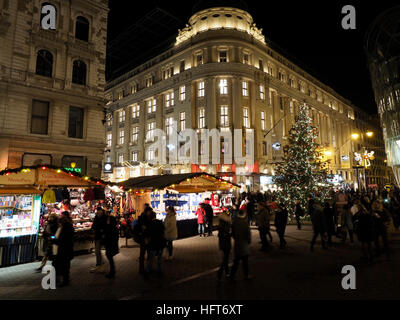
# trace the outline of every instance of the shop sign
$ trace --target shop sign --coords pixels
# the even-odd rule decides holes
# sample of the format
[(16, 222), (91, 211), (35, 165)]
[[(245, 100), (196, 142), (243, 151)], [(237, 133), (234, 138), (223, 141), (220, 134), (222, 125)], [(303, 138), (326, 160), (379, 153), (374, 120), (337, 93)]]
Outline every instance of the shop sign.
[(281, 147), (281, 144), (279, 142), (275, 142), (277, 143), (272, 144), (273, 149), (277, 151), (279, 151)]
[(103, 170), (105, 174), (106, 173), (113, 173), (113, 164), (111, 163), (105, 163), (104, 166)]
[(28, 172), (11, 173), (8, 175), (4, 175), (0, 176), (0, 185), (34, 185), (35, 181), (35, 172), (36, 171), (32, 170)]
[(38, 173), (38, 184), (46, 186), (47, 185), (58, 186), (56, 185), (67, 186), (86, 186), (90, 185), (90, 183), (85, 181), (84, 180), (77, 177), (71, 177), (70, 175), (63, 173), (59, 173), (55, 171), (48, 169), (44, 170), (39, 168)]

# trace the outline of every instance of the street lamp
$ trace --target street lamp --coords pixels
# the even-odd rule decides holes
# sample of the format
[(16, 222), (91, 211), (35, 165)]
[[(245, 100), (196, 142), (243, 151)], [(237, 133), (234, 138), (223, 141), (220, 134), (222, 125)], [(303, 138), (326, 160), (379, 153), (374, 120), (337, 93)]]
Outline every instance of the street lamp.
[(354, 140), (358, 140), (360, 136), (358, 133), (353, 133), (351, 136), (352, 139)]
[(366, 134), (367, 137), (372, 138), (374, 134), (372, 131), (367, 131)]

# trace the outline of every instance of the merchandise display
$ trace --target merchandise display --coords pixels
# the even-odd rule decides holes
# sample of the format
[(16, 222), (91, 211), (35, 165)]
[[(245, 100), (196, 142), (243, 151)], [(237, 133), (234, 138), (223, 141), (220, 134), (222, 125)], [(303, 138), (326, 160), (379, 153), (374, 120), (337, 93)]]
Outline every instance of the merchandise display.
[(3, 196), (0, 196), (0, 238), (8, 237), (12, 237), (37, 234), (39, 221), (40, 203), (40, 196), (26, 195), (7, 195)]

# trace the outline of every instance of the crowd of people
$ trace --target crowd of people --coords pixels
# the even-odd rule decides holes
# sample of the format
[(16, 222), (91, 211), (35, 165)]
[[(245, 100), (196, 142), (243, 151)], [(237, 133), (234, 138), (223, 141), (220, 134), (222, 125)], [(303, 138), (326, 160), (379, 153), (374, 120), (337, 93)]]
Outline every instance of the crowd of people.
[[(356, 235), (362, 247), (363, 258), (370, 260), (383, 254), (390, 255), (387, 233), (389, 223), (393, 221), (394, 228), (398, 230), (400, 226), (400, 190), (395, 188), (390, 192), (384, 190), (369, 190), (362, 192), (356, 192), (351, 189), (332, 191), (328, 200), (322, 203), (311, 196), (306, 209), (302, 208), (299, 201), (295, 201), (293, 211), (294, 215), (290, 216), (287, 208), (277, 201), (276, 192), (256, 193), (243, 193), (237, 199), (233, 199), (233, 205), (224, 209), (218, 217), (218, 244), (223, 257), (216, 279), (221, 280), (224, 273), (228, 279), (234, 280), (240, 263), (242, 262), (245, 279), (250, 279), (248, 260), (250, 251), (251, 235), (251, 226), (255, 225), (258, 229), (262, 251), (269, 251), (273, 238), (271, 231), (271, 222), (273, 222), (279, 241), (279, 249), (286, 249), (285, 231), (289, 219), (295, 221), (298, 230), (302, 230), (302, 221), (308, 214), (314, 231), (310, 243), (310, 249), (313, 253), (318, 237), (324, 250), (328, 250), (333, 243), (333, 236), (344, 244), (348, 239), (353, 244)], [(178, 237), (175, 207), (168, 207), (165, 221), (157, 220), (155, 211), (147, 204), (137, 220), (130, 217), (117, 217), (105, 208), (98, 207), (92, 228), (94, 234), (96, 265), (90, 272), (101, 272), (104, 266), (101, 250), (104, 246), (109, 266), (108, 278), (114, 278), (116, 274), (114, 257), (119, 251), (119, 236), (129, 234), (140, 247), (139, 262), (139, 272), (146, 280), (153, 276), (162, 277), (163, 252), (167, 253), (166, 261), (173, 260), (173, 243)], [(51, 259), (57, 273), (62, 279), (61, 286), (69, 284), (70, 262), (73, 257), (73, 228), (69, 212), (65, 211), (59, 218), (56, 214), (49, 218), (43, 235), (44, 243), (44, 256), (38, 271), (42, 270), (47, 261)], [(213, 236), (214, 214), (209, 198), (198, 206), (196, 213), (199, 237)], [(232, 269), (228, 268), (232, 246), (234, 255)], [(152, 265), (157, 261), (155, 271)]]

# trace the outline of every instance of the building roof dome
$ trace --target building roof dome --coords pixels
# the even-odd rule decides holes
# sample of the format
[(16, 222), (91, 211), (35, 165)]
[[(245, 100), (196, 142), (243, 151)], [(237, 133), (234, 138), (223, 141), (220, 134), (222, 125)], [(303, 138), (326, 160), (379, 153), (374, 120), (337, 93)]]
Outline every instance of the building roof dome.
[(228, 7), (241, 9), (247, 11), (249, 10), (248, 6), (245, 1), (239, 0), (200, 0), (194, 5), (192, 9), (192, 13), (196, 13), (202, 10), (203, 10), (216, 7)]

